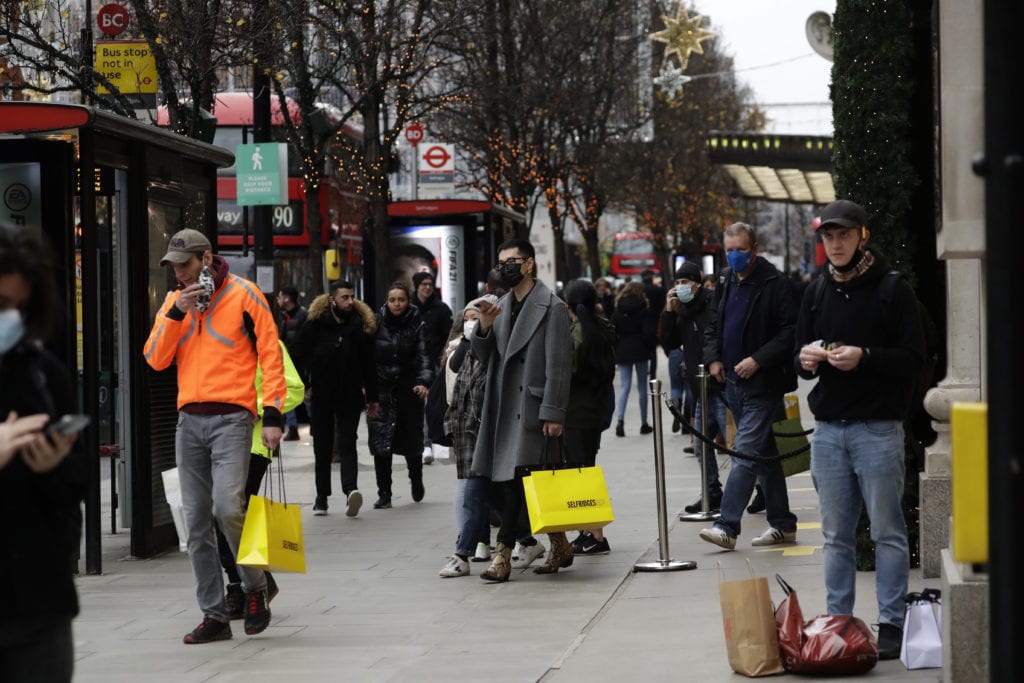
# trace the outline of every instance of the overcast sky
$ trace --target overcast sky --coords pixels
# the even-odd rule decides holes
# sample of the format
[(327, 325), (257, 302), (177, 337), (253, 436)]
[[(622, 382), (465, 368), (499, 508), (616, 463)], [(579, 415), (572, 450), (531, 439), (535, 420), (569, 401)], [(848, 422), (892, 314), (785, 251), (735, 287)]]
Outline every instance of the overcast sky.
[(770, 132), (831, 135), (831, 107), (828, 97), (831, 63), (813, 51), (805, 34), (805, 21), (814, 11), (824, 11), (831, 15), (835, 10), (835, 0), (688, 0), (698, 13), (709, 19), (722, 51), (733, 56), (738, 78), (753, 89), (755, 100), (768, 112)]

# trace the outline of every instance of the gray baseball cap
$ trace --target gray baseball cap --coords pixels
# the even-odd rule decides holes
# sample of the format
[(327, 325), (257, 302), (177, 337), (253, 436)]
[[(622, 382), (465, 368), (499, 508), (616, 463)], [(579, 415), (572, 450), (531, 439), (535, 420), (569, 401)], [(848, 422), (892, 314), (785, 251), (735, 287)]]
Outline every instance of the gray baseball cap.
[(183, 229), (174, 234), (169, 241), (168, 250), (160, 262), (160, 266), (164, 266), (169, 263), (184, 264), (195, 254), (200, 256), (206, 251), (212, 251), (211, 243), (203, 233), (193, 229)]

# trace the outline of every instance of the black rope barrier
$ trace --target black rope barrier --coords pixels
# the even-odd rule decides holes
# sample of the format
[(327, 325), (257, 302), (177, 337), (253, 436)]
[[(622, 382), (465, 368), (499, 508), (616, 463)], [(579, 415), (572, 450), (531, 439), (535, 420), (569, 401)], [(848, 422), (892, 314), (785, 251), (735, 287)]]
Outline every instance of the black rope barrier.
[[(797, 449), (773, 456), (760, 456), (743, 454), (717, 443), (689, 424), (680, 411), (671, 401), (665, 400), (669, 412), (680, 422), (684, 433), (691, 433), (707, 445), (730, 456), (754, 462), (767, 463), (779, 461), (799, 455), (811, 449), (809, 443)], [(773, 431), (774, 436), (786, 438), (790, 437), (805, 436), (813, 433), (813, 429), (798, 433), (777, 433)]]

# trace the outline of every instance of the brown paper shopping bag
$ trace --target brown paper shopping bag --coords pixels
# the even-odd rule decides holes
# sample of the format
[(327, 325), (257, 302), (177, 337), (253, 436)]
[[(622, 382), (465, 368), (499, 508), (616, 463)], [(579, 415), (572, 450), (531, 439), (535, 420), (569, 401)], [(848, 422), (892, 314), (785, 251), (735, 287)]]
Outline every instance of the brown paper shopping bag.
[(752, 677), (776, 674), (783, 671), (773, 608), (768, 583), (765, 577), (754, 577), (752, 567), (748, 559), (750, 578), (727, 582), (721, 581), (719, 587), (724, 630), (730, 666), (735, 672)]

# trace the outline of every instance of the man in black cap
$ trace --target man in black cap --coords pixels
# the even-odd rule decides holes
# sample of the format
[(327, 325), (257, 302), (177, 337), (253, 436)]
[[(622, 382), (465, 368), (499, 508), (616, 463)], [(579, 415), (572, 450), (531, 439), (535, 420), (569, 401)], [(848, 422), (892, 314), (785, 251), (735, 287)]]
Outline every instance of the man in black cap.
[[(714, 309), (714, 292), (702, 286), (702, 273), (696, 263), (686, 261), (675, 271), (675, 286), (667, 293), (665, 309), (661, 315), (660, 328), (663, 347), (682, 350), (687, 382), (694, 398), (700, 396), (700, 381), (697, 376), (697, 368), (703, 361), (704, 333)], [(713, 381), (707, 381), (707, 437), (713, 439), (726, 433), (726, 407), (720, 383)], [(722, 495), (722, 486), (719, 477), (717, 460), (713, 453), (708, 454), (706, 476), (711, 510), (717, 510), (720, 506)], [(700, 405), (698, 397), (696, 408), (693, 413), (695, 426), (700, 429), (704, 407)], [(691, 513), (701, 511), (702, 499), (699, 495), (695, 502), (685, 507), (686, 512)], [(694, 451), (697, 458), (701, 457), (705, 445), (697, 438), (694, 443)]]
[(924, 359), (924, 338), (913, 289), (876, 251), (865, 248), (869, 237), (864, 209), (849, 200), (839, 200), (824, 208), (818, 229), (829, 262), (821, 276), (804, 294), (797, 323), (795, 369), (804, 379), (819, 379), (808, 399), (817, 424), (812, 438), (811, 471), (821, 510), (828, 614), (853, 614), (856, 578), (856, 529), (863, 501), (870, 520), (871, 537), (876, 547), (876, 594), (879, 611), (879, 658), (892, 659), (899, 657), (909, 568), (908, 540), (901, 503), (905, 477), (903, 420), (909, 411), (916, 375)]
[[(435, 286), (434, 276), (429, 272), (417, 272), (412, 278), (414, 293), (414, 304), (418, 307), (427, 335), (426, 346), (427, 354), (434, 366), (435, 374), (440, 371), (441, 355), (447, 342), (448, 335), (452, 327), (453, 317), (451, 309), (441, 298)], [(427, 433), (426, 425), (424, 425), (424, 449), (423, 456), (425, 464), (430, 464), (434, 460), (433, 447)]]

